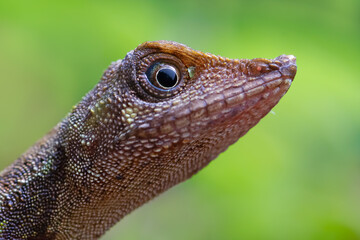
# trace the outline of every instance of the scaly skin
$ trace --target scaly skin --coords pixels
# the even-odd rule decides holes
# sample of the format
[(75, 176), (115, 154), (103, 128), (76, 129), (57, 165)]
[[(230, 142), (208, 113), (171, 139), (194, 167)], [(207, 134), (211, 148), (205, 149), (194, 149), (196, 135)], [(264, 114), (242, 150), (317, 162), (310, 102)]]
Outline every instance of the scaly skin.
[[(130, 212), (174, 185), (189, 178), (242, 136), (273, 108), (288, 89), (296, 73), (295, 57), (283, 55), (274, 59), (233, 60), (193, 50), (181, 44), (164, 41), (146, 42), (127, 54), (124, 59), (113, 63), (105, 72), (100, 82), (82, 100), (63, 121), (58, 124), (54, 129), (0, 174), (0, 239), (97, 239), (109, 228)], [(172, 88), (164, 89), (156, 81), (158, 70), (149, 69), (157, 61), (173, 67), (178, 74), (178, 84)]]

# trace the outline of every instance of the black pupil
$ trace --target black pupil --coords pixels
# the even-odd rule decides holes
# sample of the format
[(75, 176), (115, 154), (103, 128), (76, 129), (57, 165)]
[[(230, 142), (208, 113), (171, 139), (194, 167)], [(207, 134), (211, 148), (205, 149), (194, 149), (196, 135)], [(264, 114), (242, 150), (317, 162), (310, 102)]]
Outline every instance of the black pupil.
[(165, 88), (169, 88), (174, 87), (177, 83), (177, 76), (176, 72), (172, 69), (164, 68), (165, 69), (160, 69), (157, 74), (156, 77), (157, 82), (163, 87)]

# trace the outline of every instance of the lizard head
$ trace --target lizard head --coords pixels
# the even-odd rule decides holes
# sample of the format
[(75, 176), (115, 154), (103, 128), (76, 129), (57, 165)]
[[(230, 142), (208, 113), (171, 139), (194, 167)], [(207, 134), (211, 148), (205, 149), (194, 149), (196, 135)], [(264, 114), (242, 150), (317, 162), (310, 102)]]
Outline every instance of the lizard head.
[(165, 41), (145, 42), (129, 53), (122, 63), (119, 73), (119, 79), (124, 80), (128, 87), (128, 96), (122, 103), (126, 105), (124, 117), (129, 126), (134, 125), (132, 135), (142, 139), (157, 139), (153, 145), (155, 150), (159, 152), (150, 152), (154, 157), (158, 156), (160, 152), (168, 149), (172, 146), (180, 145), (191, 142), (213, 142), (213, 146), (209, 145), (213, 152), (209, 158), (213, 158), (243, 135), (273, 108), (290, 87), (297, 70), (294, 56), (283, 55), (271, 60), (260, 58), (250, 60), (246, 59), (230, 59), (194, 50), (182, 44)]
[(290, 87), (297, 70), (294, 55), (283, 55), (271, 60), (262, 58), (248, 59), (230, 59), (194, 50), (182, 44), (166, 41), (144, 42), (134, 50), (128, 53), (124, 59), (113, 63), (105, 72), (100, 82), (83, 100), (74, 110), (77, 114), (70, 114), (69, 118), (73, 129), (78, 127), (78, 131), (71, 131), (69, 148), (73, 151), (81, 151), (88, 158), (101, 156), (122, 165), (131, 161), (145, 163), (166, 159), (186, 165), (190, 158), (195, 168), (189, 171), (189, 175), (198, 170), (242, 136), (273, 108)]
[[(124, 59), (113, 63), (105, 72), (100, 82), (80, 103), (67, 118), (71, 131), (68, 131), (66, 151), (71, 156), (80, 156), (80, 160), (69, 164), (73, 171), (89, 177), (83, 177), (80, 184), (86, 184), (96, 192), (101, 184), (101, 191), (111, 190), (111, 194), (107, 193), (103, 203), (116, 212), (116, 205), (124, 205), (115, 217), (119, 219), (128, 212), (175, 184), (188, 178), (203, 167), (243, 135), (271, 110), (288, 90), (296, 73), (295, 56), (282, 55), (271, 60), (261, 58), (251, 59), (230, 59), (194, 50), (179, 43), (164, 41), (144, 42), (134, 50), (128, 53)], [(133, 195), (124, 197), (126, 192)]]

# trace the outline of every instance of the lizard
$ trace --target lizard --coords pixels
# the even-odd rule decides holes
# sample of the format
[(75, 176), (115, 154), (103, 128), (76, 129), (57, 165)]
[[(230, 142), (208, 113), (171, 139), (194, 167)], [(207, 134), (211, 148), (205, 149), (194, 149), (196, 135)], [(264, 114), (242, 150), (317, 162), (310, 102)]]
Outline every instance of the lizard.
[(297, 71), (296, 58), (291, 55), (282, 55), (273, 59), (258, 58), (252, 59), (230, 59), (194, 50), (182, 44), (169, 41), (144, 42), (128, 53), (123, 59), (113, 62), (104, 73), (100, 81), (72, 110), (62, 121), (14, 162), (0, 173), (0, 239), (98, 239), (112, 226), (132, 211), (171, 187), (189, 178), (207, 165), (260, 121), (277, 103), (288, 90)]

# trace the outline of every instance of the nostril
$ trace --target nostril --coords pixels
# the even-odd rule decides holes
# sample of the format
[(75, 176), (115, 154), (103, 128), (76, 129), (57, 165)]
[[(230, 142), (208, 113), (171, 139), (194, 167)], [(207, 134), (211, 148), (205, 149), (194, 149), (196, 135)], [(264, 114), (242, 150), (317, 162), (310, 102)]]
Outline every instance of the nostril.
[(274, 70), (278, 70), (279, 69), (279, 65), (278, 65), (275, 63), (270, 63), (269, 65), (270, 69)]
[(257, 76), (268, 72), (272, 70), (272, 69), (269, 64), (269, 60), (265, 59), (252, 59), (248, 66), (248, 73), (253, 76)]

